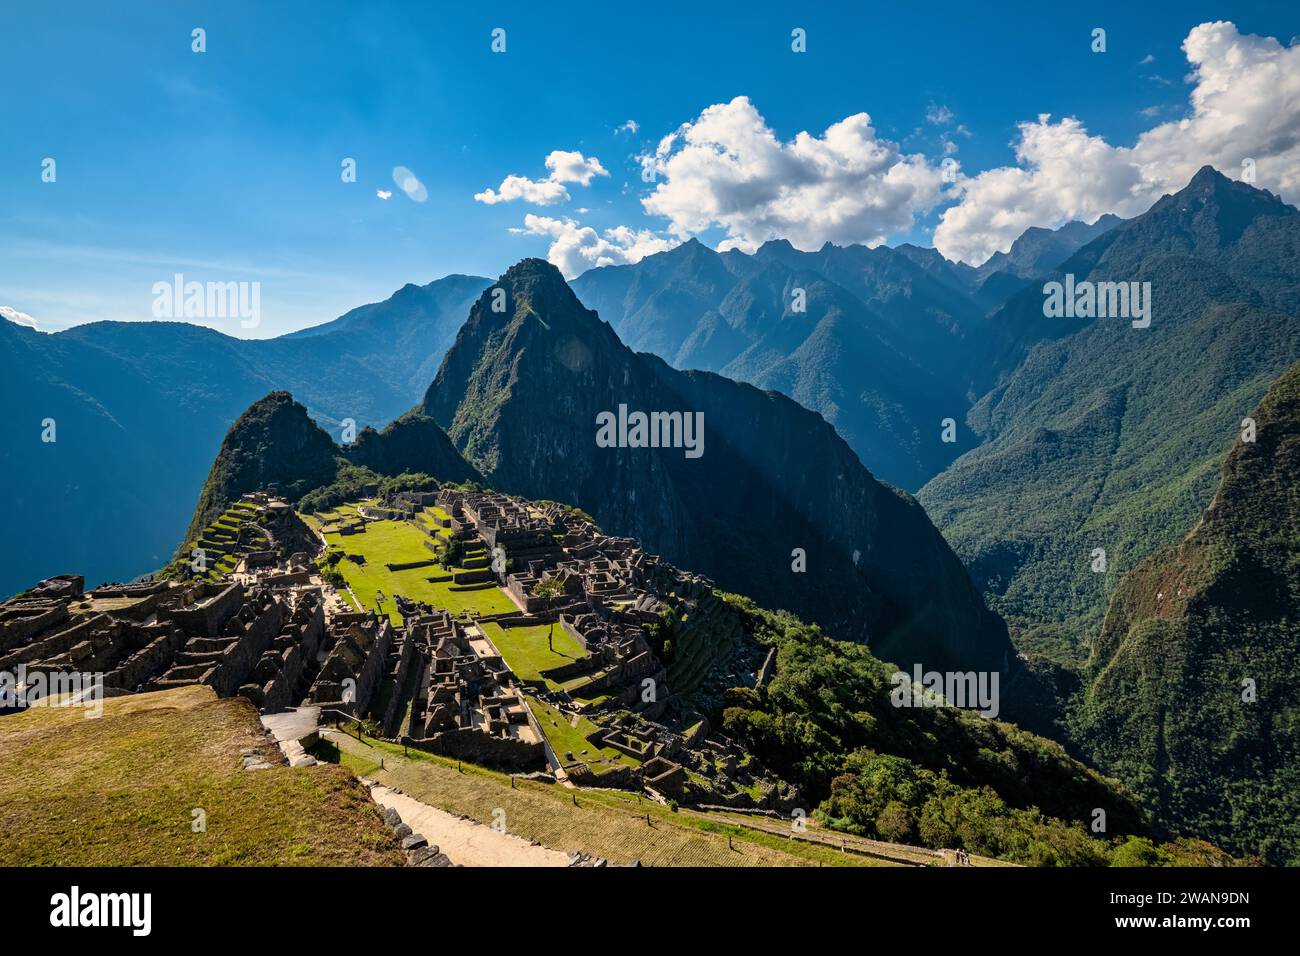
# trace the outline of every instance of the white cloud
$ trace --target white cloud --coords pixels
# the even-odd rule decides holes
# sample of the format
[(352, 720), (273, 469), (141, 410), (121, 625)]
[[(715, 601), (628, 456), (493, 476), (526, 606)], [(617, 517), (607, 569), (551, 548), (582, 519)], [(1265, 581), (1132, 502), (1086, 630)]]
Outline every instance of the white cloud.
[(1139, 65), (1147, 65), (1154, 62), (1155, 58), (1152, 54), (1147, 54), (1139, 61)]
[(524, 227), (511, 229), (513, 233), (545, 236), (552, 239), (547, 258), (568, 280), (591, 268), (601, 266), (636, 262), (648, 255), (668, 250), (677, 244), (648, 230), (636, 230), (622, 225), (607, 229), (602, 234), (569, 218), (559, 219), (531, 214), (525, 216)]
[(926, 114), (926, 121), (933, 125), (946, 125), (953, 119), (954, 115), (951, 109), (944, 105), (939, 105), (931, 103), (927, 109)]
[(379, 199), (383, 200), (387, 200), (391, 198), (393, 192), (380, 189), (376, 190), (376, 195)]
[(538, 180), (512, 174), (506, 177), (496, 191), (490, 188), (474, 195), (475, 200), (489, 205), (520, 200), (536, 205), (545, 206), (568, 200), (571, 196), (563, 184), (575, 183), (587, 188), (595, 176), (609, 176), (608, 172), (595, 156), (588, 158), (578, 151), (553, 150), (545, 159), (545, 166), (550, 172), (546, 179)]
[(551, 171), (550, 179), (556, 182), (569, 183), (577, 183), (585, 187), (590, 185), (591, 180), (596, 176), (608, 176), (609, 174), (596, 157), (585, 158), (581, 152), (554, 150), (545, 159), (545, 166)]
[(640, 127), (636, 120), (629, 119), (615, 129), (615, 133), (626, 133), (634, 135), (639, 131)]
[(943, 200), (942, 170), (920, 155), (903, 155), (896, 143), (878, 138), (867, 113), (854, 114), (830, 126), (820, 137), (802, 131), (792, 141), (780, 142), (747, 97), (743, 96), (706, 108), (698, 117), (662, 139), (653, 153), (641, 157), (643, 178), (652, 177), (658, 185), (642, 202), (647, 213), (668, 218), (670, 232), (682, 239), (718, 226), (727, 233), (719, 249), (737, 248), (750, 251), (768, 239), (780, 237), (803, 249), (816, 249), (825, 242), (878, 244), (891, 234), (911, 228), (915, 217)]
[(38, 328), (37, 324), (33, 317), (9, 306), (0, 306), (0, 317), (19, 325), (34, 329)]
[(537, 181), (522, 176), (510, 175), (504, 179), (497, 190), (489, 189), (474, 195), (475, 200), (489, 205), (520, 200), (536, 205), (546, 206), (567, 200), (571, 197), (563, 184), (548, 179)]
[(1191, 67), (1190, 113), (1185, 118), (1160, 124), (1141, 134), (1132, 147), (1116, 147), (1089, 133), (1079, 118), (1067, 117), (1054, 121), (1046, 114), (1020, 125), (1015, 149), (1016, 165), (988, 170), (961, 182), (962, 201), (945, 211), (934, 235), (936, 248), (946, 256), (977, 264), (996, 251), (1004, 251), (1029, 226), (1055, 227), (1074, 218), (1091, 222), (1106, 212), (1128, 217), (1144, 211), (1160, 195), (1181, 189), (1200, 167), (1209, 163), (1228, 175), (1239, 175), (1244, 158), (1256, 160), (1256, 184), (1296, 202), (1300, 193), (1300, 45), (1283, 46), (1274, 38), (1241, 34), (1231, 22), (1203, 23), (1190, 31), (1182, 46)]

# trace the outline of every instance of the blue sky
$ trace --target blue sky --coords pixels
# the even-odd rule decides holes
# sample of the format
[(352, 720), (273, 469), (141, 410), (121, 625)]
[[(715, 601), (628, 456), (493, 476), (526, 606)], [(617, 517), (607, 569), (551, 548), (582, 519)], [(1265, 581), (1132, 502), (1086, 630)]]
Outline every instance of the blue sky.
[[(669, 219), (646, 214), (638, 156), (707, 107), (745, 96), (781, 142), (866, 111), (877, 136), (938, 162), (951, 139), (964, 175), (1013, 164), (1017, 124), (1044, 113), (1077, 118), (1116, 147), (1188, 108), (1187, 59), (1179, 48), (1192, 26), (1228, 19), (1242, 32), (1290, 41), (1300, 20), (1277, 3), (1096, 4), (1068, 11), (1055, 4), (836, 4), (802, 3), (567, 5), (519, 4), (395, 4), (216, 3), (6, 4), (0, 16), (6, 49), (0, 104), (6, 143), (0, 154), (0, 303), (29, 314), (47, 331), (98, 319), (150, 319), (153, 284), (181, 272), (188, 281), (260, 281), (263, 321), (253, 330), (217, 325), (232, 334), (266, 336), (325, 321), (351, 307), (455, 271), (495, 276), (524, 255), (547, 256), (551, 239), (518, 231), (527, 213), (574, 221), (600, 232), (620, 225), (669, 237)], [(472, 197), (513, 174), (543, 179), (553, 149), (597, 157), (608, 175), (566, 185), (571, 200), (542, 208), (515, 201), (488, 205)], [(929, 244), (941, 203), (887, 239)], [(429, 192), (425, 202), (412, 202), (392, 181), (398, 165), (410, 168)], [(807, 30), (807, 53), (795, 55), (790, 48), (793, 27)], [(1107, 29), (1106, 55), (1090, 51), (1090, 30)], [(357, 183), (340, 181), (342, 158), (357, 160)], [(50, 156), (58, 163), (55, 183), (41, 182), (41, 162)], [(506, 53), (491, 52), (491, 30), (506, 29)], [(206, 30), (206, 53), (191, 52), (192, 28)], [(715, 245), (727, 232), (716, 224), (699, 232)], [(629, 119), (639, 131), (617, 131)]]

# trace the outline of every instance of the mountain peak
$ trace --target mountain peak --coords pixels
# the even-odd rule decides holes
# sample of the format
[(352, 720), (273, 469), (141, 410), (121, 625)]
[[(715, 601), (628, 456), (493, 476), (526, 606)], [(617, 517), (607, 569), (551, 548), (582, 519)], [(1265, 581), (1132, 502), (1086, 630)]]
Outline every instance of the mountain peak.
[(332, 481), (337, 471), (336, 447), (331, 437), (310, 418), (306, 408), (287, 391), (277, 390), (254, 402), (241, 414), (228, 431), (203, 487), (186, 539), (192, 540), (227, 507), (243, 494), (273, 486), (291, 498)]
[(546, 260), (535, 257), (528, 257), (512, 265), (502, 276), (500, 282), (516, 282), (526, 280), (533, 277), (544, 277), (553, 279), (563, 282), (563, 277), (558, 268)]
[[(587, 311), (578, 299), (557, 267), (545, 260), (537, 258), (526, 258), (513, 265), (494, 283), (483, 292), (473, 309), (473, 314), (494, 324), (508, 324), (530, 314), (535, 315), (549, 325), (556, 316), (564, 320), (571, 316), (586, 315)], [(506, 293), (506, 306), (502, 309), (500, 291)]]
[[(1185, 187), (1171, 197), (1182, 205), (1188, 200), (1213, 201), (1221, 207), (1238, 206), (1247, 214), (1276, 214), (1282, 211), (1295, 212), (1294, 208), (1283, 202), (1279, 196), (1243, 180), (1232, 179), (1210, 165), (1205, 165), (1198, 170)], [(1159, 202), (1152, 210), (1159, 208)]]
[(793, 246), (788, 239), (782, 238), (767, 240), (759, 247), (755, 254), (770, 253), (790, 253), (795, 251)]
[(1182, 192), (1200, 191), (1212, 188), (1231, 182), (1230, 180), (1211, 165), (1207, 164), (1199, 168)]

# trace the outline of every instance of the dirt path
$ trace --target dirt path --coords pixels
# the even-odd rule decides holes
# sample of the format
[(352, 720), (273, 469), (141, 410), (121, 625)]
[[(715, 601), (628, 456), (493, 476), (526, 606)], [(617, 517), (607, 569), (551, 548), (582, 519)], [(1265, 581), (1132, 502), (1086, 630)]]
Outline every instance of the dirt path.
[(377, 784), (370, 789), (371, 797), (382, 807), (395, 809), (406, 824), (426, 838), (431, 846), (435, 845), (455, 864), (469, 866), (521, 866), (564, 867), (570, 865), (566, 853), (548, 849), (507, 832), (500, 832), (488, 826), (458, 817)]

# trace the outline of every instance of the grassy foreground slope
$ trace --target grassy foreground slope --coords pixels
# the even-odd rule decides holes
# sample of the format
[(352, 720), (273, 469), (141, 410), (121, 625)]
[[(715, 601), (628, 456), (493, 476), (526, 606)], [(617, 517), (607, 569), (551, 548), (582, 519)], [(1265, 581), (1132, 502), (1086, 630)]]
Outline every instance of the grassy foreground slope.
[[(505, 774), (412, 750), (405, 756), (401, 747), (332, 733), (328, 747), (337, 747), (336, 756), (344, 767), (436, 808), (491, 826), (503, 811), (508, 832), (536, 841), (549, 848), (567, 852), (578, 850), (622, 865), (637, 861), (646, 866), (859, 866), (890, 865), (889, 861), (789, 839), (787, 821), (782, 836), (740, 823), (723, 822), (685, 810), (677, 811), (627, 792), (608, 790), (574, 790), (561, 785), (511, 778)], [(934, 862), (934, 858), (899, 847), (899, 862), (922, 865)]]
[[(402, 865), (405, 859), (353, 776), (333, 765), (244, 771), (241, 750), (256, 747), (274, 757), (275, 745), (267, 742), (251, 704), (243, 698), (217, 700), (210, 688), (195, 686), (105, 700), (101, 718), (87, 718), (85, 708), (35, 707), (0, 721), (0, 865), (136, 865)], [(195, 832), (195, 810), (203, 810), (205, 832)]]

